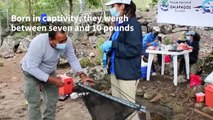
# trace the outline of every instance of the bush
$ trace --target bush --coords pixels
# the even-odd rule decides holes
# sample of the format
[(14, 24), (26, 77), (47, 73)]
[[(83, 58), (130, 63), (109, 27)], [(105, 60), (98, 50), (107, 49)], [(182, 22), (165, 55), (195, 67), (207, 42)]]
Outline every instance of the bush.
[(80, 60), (80, 65), (81, 63), (82, 68), (91, 67), (95, 66), (94, 65), (90, 60), (91, 59), (85, 58), (84, 58)]
[(26, 37), (28, 34), (29, 36), (29, 32), (25, 31), (21, 31), (23, 32), (17, 32), (14, 34), (14, 38), (17, 39), (22, 39)]
[(98, 41), (97, 47), (98, 53), (97, 57), (96, 55), (96, 60), (98, 65), (101, 65), (102, 61), (103, 51), (102, 53), (101, 46), (104, 42), (104, 38), (100, 38)]

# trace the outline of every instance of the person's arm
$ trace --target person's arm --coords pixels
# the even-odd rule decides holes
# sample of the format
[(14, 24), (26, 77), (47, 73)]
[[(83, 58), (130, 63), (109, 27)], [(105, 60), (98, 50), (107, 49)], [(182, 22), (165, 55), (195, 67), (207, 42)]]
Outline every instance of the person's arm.
[(122, 58), (134, 58), (134, 57), (139, 55), (141, 53), (142, 45), (141, 39), (142, 35), (141, 28), (140, 28), (136, 25), (134, 25), (134, 31), (128, 31), (127, 34), (126, 38), (119, 38), (122, 39), (127, 39), (123, 41), (125, 42), (119, 42), (119, 40), (114, 40), (112, 43), (112, 49), (114, 49), (116, 53), (116, 56)]
[(146, 34), (143, 39), (143, 46), (149, 47), (150, 46), (148, 42), (149, 40), (149, 36), (150, 35)]
[(69, 42), (69, 39), (67, 44), (66, 48), (67, 46), (65, 53), (66, 56), (69, 62), (69, 63), (73, 69), (74, 72), (81, 78), (84, 83), (89, 82), (93, 82), (93, 80), (88, 77), (83, 71), (79, 61), (75, 54), (73, 47), (71, 42)]
[(63, 83), (61, 79), (60, 78), (56, 78), (49, 76), (50, 75), (44, 72), (40, 69), (39, 70), (39, 66), (42, 61), (42, 59), (44, 47), (43, 48), (41, 44), (35, 43), (38, 41), (32, 41), (29, 47), (27, 54), (28, 54), (28, 58), (26, 59), (27, 61), (27, 72), (38, 79), (38, 80), (46, 82), (49, 82), (59, 87), (63, 86)]
[(46, 73), (39, 69), (39, 66), (42, 61), (43, 52), (44, 48), (41, 47), (43, 46), (38, 43), (36, 42), (38, 41), (32, 41), (28, 49), (26, 62), (27, 64), (27, 72), (29, 73), (41, 81), (47, 82), (49, 77), (49, 74)]
[(75, 54), (72, 44), (68, 39), (67, 44), (65, 54), (67, 58), (69, 63), (71, 66), (73, 70), (73, 72), (78, 73), (78, 72), (82, 72), (83, 71), (79, 61)]

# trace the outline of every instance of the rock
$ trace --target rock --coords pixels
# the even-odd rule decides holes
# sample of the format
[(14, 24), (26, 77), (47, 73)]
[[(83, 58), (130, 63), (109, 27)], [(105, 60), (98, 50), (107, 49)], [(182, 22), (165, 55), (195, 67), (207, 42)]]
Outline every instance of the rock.
[(180, 28), (178, 27), (179, 28), (175, 28), (171, 31), (174, 33), (182, 31), (187, 31), (187, 27)]
[(169, 103), (169, 102), (173, 101), (173, 98), (168, 96), (169, 95), (164, 95), (162, 99), (160, 99), (160, 104), (164, 105), (165, 104)]
[(67, 65), (68, 65), (68, 59), (65, 58), (67, 57), (61, 56), (60, 55), (59, 61), (57, 66), (64, 67)]
[(1, 50), (0, 55), (1, 56), (4, 58), (10, 58), (14, 56), (14, 53), (13, 48), (15, 44), (14, 38), (12, 36), (8, 36), (4, 38), (3, 43), (0, 47), (0, 52)]
[(177, 96), (176, 95), (175, 93), (170, 93), (169, 95), (173, 97)]
[(18, 91), (14, 90), (13, 89), (12, 94), (17, 95), (19, 95), (22, 94)]
[(15, 76), (10, 79), (12, 82), (17, 82), (19, 80), (18, 77)]
[(136, 18), (138, 19), (143, 18), (143, 14), (142, 11), (141, 11), (137, 9), (136, 12)]
[(0, 99), (4, 99), (5, 97), (5, 95), (0, 95)]
[(144, 94), (144, 90), (142, 88), (138, 88), (136, 91), (136, 95), (139, 96), (143, 96)]
[(92, 52), (88, 55), (91, 57), (95, 57), (95, 53)]
[(31, 40), (32, 39), (28, 36), (23, 39), (19, 41), (21, 42), (20, 43), (18, 47), (17, 52), (18, 53), (26, 52)]
[[(93, 67), (88, 67), (84, 69), (83, 68), (84, 73), (88, 75), (89, 77), (93, 79), (95, 84), (94, 87), (96, 89), (101, 91), (104, 90), (108, 90), (108, 93), (111, 93), (110, 89), (111, 87), (110, 79), (110, 75), (108, 73), (107, 69), (105, 69), (101, 66), (97, 66)], [(72, 76), (72, 77), (74, 76), (73, 72), (68, 72), (67, 74), (68, 76)], [(76, 75), (75, 77), (77, 77)]]
[(188, 85), (187, 88), (186, 93), (188, 97), (193, 97), (191, 98), (195, 97), (195, 94), (200, 92), (204, 92), (204, 86), (200, 85), (196, 86), (192, 87), (194, 88), (190, 88)]
[(159, 102), (162, 97), (163, 99), (163, 95), (159, 94), (156, 96), (151, 100), (149, 101), (152, 103)]
[(1, 83), (0, 86), (0, 88), (5, 88), (9, 86), (5, 83)]
[(194, 108), (198, 109), (202, 109), (205, 105), (204, 103), (195, 103)]
[(209, 114), (209, 115), (213, 116), (213, 108), (209, 107), (204, 107), (202, 110), (202, 112)]
[(187, 80), (185, 76), (183, 75), (179, 75), (178, 78), (178, 83), (183, 83), (187, 82)]
[(187, 108), (180, 106), (176, 104), (173, 104), (172, 109), (174, 114), (183, 114), (187, 112)]
[(159, 25), (155, 22), (149, 22), (147, 26), (148, 26), (150, 32), (150, 30), (154, 27)]
[(148, 99), (149, 100), (153, 98), (156, 94), (155, 95), (154, 91), (148, 91), (144, 93), (144, 99)]
[(91, 45), (91, 46), (95, 48), (97, 46), (98, 42), (98, 37), (96, 36), (91, 36), (89, 37), (89, 41)]
[(165, 25), (161, 25), (160, 28), (161, 32), (164, 34), (166, 34), (171, 33), (173, 29), (172, 25), (168, 24), (163, 24)]
[(185, 119), (185, 115), (183, 114), (179, 114), (174, 116), (173, 115), (172, 120), (184, 120)]

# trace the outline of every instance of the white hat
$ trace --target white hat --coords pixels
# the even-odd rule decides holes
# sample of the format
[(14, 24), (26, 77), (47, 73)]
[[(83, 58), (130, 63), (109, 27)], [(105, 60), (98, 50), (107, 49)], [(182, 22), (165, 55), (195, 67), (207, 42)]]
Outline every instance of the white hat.
[(160, 32), (160, 27), (156, 26), (154, 26), (153, 29), (153, 31), (158, 32)]
[(108, 6), (118, 3), (128, 4), (128, 6), (131, 2), (131, 0), (111, 0), (108, 2), (104, 4), (107, 6)]
[(186, 33), (186, 35), (190, 35), (194, 36), (195, 35), (195, 31), (190, 31)]

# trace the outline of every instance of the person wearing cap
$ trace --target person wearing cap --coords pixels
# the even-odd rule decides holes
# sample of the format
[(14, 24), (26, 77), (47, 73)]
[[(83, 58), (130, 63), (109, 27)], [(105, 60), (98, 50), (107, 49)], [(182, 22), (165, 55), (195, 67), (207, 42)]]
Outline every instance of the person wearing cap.
[(143, 39), (142, 40), (143, 47), (142, 50), (142, 54), (146, 56), (147, 56), (149, 55), (145, 52), (148, 47), (151, 46), (158, 46), (159, 44), (158, 35), (160, 32), (160, 28), (156, 26), (157, 27), (153, 27), (151, 31), (151, 32), (148, 33), (144, 35)]
[[(24, 94), (28, 104), (28, 120), (55, 120), (55, 116), (56, 106), (58, 99), (58, 88), (63, 86), (63, 82), (62, 79), (56, 76), (56, 70), (60, 54), (64, 54), (67, 58), (70, 65), (71, 65), (74, 72), (79, 75), (79, 76), (84, 83), (88, 82), (93, 83), (93, 80), (84, 74), (81, 66), (76, 56), (71, 42), (65, 31), (58, 30), (56, 31), (49, 31), (49, 33), (44, 33), (37, 36), (32, 40), (28, 48), (28, 50), (21, 62), (24, 78)], [(41, 100), (40, 85), (42, 85), (42, 93), (44, 101), (45, 108), (43, 114), (42, 114), (40, 110)]]
[[(190, 64), (191, 65), (195, 64), (197, 62), (200, 48), (199, 46), (200, 36), (197, 32), (193, 31), (190, 31), (186, 33), (186, 43), (192, 48), (192, 52), (189, 54), (189, 58)], [(184, 58), (181, 58), (180, 63), (179, 70), (178, 74), (179, 73), (180, 76), (184, 70), (184, 72), (185, 76), (186, 74), (185, 66), (185, 62)], [(176, 41), (179, 43), (182, 41)]]
[[(160, 32), (160, 28), (156, 26), (152, 28), (151, 32), (148, 33), (144, 35), (143, 39), (142, 40), (142, 45), (143, 43), (142, 51), (143, 59), (146, 63), (148, 58), (148, 53), (146, 53), (146, 49), (151, 46), (155, 46), (153, 47), (159, 46), (159, 41), (160, 43), (158, 35)], [(154, 64), (152, 64), (152, 75), (156, 75), (156, 70)], [(160, 56), (157, 57), (160, 58)]]
[[(141, 53), (142, 45), (141, 41), (142, 37), (142, 32), (140, 23), (137, 21), (135, 11), (136, 13), (136, 6), (133, 1), (129, 0), (112, 0), (107, 3), (104, 5), (111, 6), (110, 12), (112, 16), (122, 18), (124, 15), (128, 17), (128, 21), (115, 21), (114, 24), (117, 27), (133, 26), (134, 30), (132, 31), (113, 31), (111, 36), (108, 40), (103, 43), (102, 47), (102, 51), (106, 53), (110, 59), (108, 64), (109, 72), (111, 75), (111, 83), (112, 95), (121, 98), (135, 103), (135, 98), (137, 86), (139, 80), (141, 76)], [(131, 119), (134, 120), (138, 120), (139, 118), (137, 113), (135, 113), (131, 115)], [(106, 60), (105, 58), (103, 61)]]

